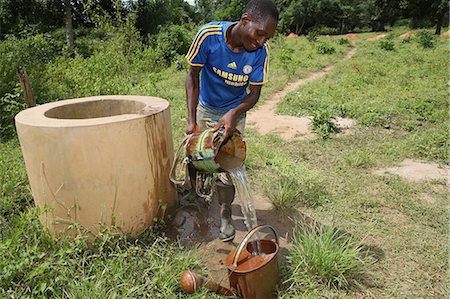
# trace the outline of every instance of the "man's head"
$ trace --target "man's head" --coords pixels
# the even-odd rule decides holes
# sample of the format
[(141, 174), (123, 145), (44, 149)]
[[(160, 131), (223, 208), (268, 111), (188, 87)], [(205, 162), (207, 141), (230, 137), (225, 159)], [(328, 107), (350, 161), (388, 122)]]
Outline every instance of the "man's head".
[(272, 0), (251, 0), (246, 7), (240, 21), (243, 27), (242, 36), (242, 40), (244, 47), (247, 51), (253, 51), (263, 46), (266, 41), (274, 35), (278, 22), (278, 18), (279, 16), (277, 8)]

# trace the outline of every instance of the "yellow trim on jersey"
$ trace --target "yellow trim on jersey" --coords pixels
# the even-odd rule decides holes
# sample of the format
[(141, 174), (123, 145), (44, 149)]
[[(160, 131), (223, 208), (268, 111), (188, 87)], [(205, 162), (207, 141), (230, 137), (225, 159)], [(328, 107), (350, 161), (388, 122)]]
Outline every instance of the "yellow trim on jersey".
[(224, 38), (226, 42), (227, 40), (227, 35), (228, 28), (229, 28), (236, 25), (238, 22), (239, 21), (234, 21), (236, 22), (231, 22), (231, 23), (227, 28), (227, 30), (224, 31)]
[(216, 31), (218, 32), (212, 31), (214, 32), (208, 32), (204, 34), (198, 44), (198, 45), (193, 53), (187, 58), (189, 60), (187, 61), (192, 61), (196, 56), (197, 55), (201, 45), (204, 40), (210, 35), (220, 35), (222, 34), (221, 31)]
[(260, 82), (249, 82), (250, 85), (263, 85), (269, 82), (268, 81), (267, 79), (266, 81)]
[(270, 51), (268, 44), (265, 44), (264, 49), (265, 47), (266, 53), (266, 57), (264, 62), (263, 73), (263, 82), (267, 82), (268, 81), (267, 76), (269, 69), (269, 49)]
[(196, 64), (189, 61), (188, 60), (188, 64), (192, 66), (197, 66), (202, 67), (205, 65), (203, 64)]
[(204, 35), (209, 33), (212, 32), (216, 32), (220, 34), (222, 29), (222, 25), (210, 25), (201, 29), (197, 34), (187, 54), (186, 53), (186, 57), (189, 61), (192, 60), (195, 55), (191, 55), (200, 47), (202, 41), (204, 40)]

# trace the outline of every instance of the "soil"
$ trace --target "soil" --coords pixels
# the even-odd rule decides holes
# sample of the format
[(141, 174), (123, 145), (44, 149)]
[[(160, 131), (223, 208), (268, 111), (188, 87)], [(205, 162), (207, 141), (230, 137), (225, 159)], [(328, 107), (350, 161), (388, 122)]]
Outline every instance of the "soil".
[(449, 166), (442, 166), (436, 163), (428, 163), (409, 159), (405, 159), (396, 167), (385, 168), (374, 170), (372, 174), (381, 175), (390, 174), (397, 175), (409, 181), (414, 182), (421, 182), (429, 180), (447, 180), (448, 176)]
[(359, 39), (359, 36), (357, 34), (351, 33), (347, 33), (349, 34), (344, 35), (344, 37), (351, 40), (354, 39)]
[(366, 41), (376, 41), (385, 37), (387, 35), (385, 34), (381, 34), (374, 37), (368, 38), (367, 37)]
[[(333, 65), (325, 68), (324, 70), (312, 73), (308, 76), (297, 81), (287, 84), (284, 89), (276, 93), (271, 99), (267, 101), (257, 109), (248, 113), (247, 116), (247, 122), (249, 126), (254, 128), (261, 134), (275, 133), (287, 140), (298, 139), (305, 139), (315, 137), (311, 127), (311, 117), (298, 117), (276, 114), (276, 106), (289, 92), (295, 90), (311, 81), (321, 79), (334, 69)], [(336, 121), (337, 126), (342, 130), (348, 129), (356, 124), (354, 120), (341, 118), (337, 118)], [(352, 48), (345, 57), (344, 60), (350, 59), (356, 52), (356, 48)]]
[(411, 32), (407, 32), (399, 36), (402, 38), (416, 37), (415, 36), (415, 34)]
[(441, 32), (441, 36), (445, 37), (449, 37), (450, 35), (450, 30), (447, 31), (442, 33)]

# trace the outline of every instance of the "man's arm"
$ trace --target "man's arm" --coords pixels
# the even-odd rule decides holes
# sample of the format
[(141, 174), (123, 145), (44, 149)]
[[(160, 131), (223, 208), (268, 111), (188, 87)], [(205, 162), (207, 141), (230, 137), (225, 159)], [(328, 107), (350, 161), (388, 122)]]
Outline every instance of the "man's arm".
[(188, 115), (188, 125), (186, 129), (186, 134), (191, 134), (194, 132), (198, 131), (196, 120), (196, 114), (198, 102), (199, 90), (199, 75), (202, 67), (196, 66), (190, 66), (189, 70), (187, 75), (185, 88), (186, 90), (186, 95)]
[(261, 92), (262, 85), (250, 85), (250, 91), (249, 93), (236, 108), (234, 108), (227, 112), (219, 121), (213, 130), (217, 130), (223, 127), (225, 129), (224, 134), (225, 139), (228, 139), (234, 132), (236, 128), (237, 120), (239, 116), (243, 114), (255, 106), (255, 105), (259, 99)]

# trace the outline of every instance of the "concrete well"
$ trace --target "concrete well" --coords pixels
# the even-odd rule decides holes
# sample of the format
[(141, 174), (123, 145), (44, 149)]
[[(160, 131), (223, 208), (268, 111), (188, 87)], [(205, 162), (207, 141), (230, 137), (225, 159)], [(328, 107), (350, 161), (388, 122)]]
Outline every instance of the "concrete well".
[(118, 228), (118, 231), (129, 236), (135, 236), (152, 226), (157, 219), (167, 214), (176, 205), (176, 193), (168, 178), (173, 157), (173, 148), (169, 104), (166, 100), (154, 97), (130, 96), (97, 96), (55, 102), (46, 104), (22, 111), (15, 118), (19, 138), (33, 197), (37, 206), (41, 208), (40, 222), (54, 235), (78, 233), (76, 228), (81, 227), (95, 235), (104, 228)]

